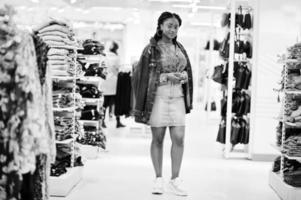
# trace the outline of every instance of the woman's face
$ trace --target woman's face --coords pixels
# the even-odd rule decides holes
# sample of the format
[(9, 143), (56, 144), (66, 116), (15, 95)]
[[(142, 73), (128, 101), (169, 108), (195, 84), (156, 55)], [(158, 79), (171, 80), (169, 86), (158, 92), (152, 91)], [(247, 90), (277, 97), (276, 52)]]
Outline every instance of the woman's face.
[(160, 29), (161, 28), (163, 35), (169, 39), (174, 39), (177, 35), (177, 34), (179, 27), (179, 22), (176, 18), (172, 17), (174, 18), (169, 18), (164, 21), (162, 25), (161, 23)]

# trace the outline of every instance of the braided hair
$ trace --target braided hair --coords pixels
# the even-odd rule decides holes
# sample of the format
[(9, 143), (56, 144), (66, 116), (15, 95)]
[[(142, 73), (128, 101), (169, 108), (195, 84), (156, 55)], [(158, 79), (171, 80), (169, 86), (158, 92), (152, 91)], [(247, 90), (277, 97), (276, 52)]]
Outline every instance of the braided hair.
[[(158, 42), (162, 37), (163, 32), (162, 31), (160, 27), (164, 22), (166, 20), (170, 18), (176, 18), (178, 20), (179, 24), (180, 27), (182, 23), (182, 21), (179, 15), (175, 13), (171, 13), (171, 12), (166, 11), (162, 13), (159, 17), (157, 23), (157, 27), (156, 32), (154, 36), (154, 39)], [(175, 45), (177, 37), (176, 37), (173, 39), (172, 40)]]

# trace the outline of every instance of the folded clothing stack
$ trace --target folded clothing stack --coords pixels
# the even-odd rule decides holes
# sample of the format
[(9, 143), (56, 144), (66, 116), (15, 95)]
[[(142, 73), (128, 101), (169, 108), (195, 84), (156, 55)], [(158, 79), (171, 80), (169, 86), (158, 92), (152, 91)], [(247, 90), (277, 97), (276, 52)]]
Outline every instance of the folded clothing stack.
[(284, 153), (289, 156), (296, 157), (301, 157), (301, 136), (289, 136), (285, 141), (283, 145), (283, 153)]
[(99, 63), (94, 63), (96, 64), (90, 64), (88, 68), (85, 71), (84, 76), (95, 76), (100, 77), (104, 79), (106, 79), (106, 73), (104, 68), (102, 66), (101, 68)]
[(97, 109), (90, 109), (88, 110), (83, 110), (81, 114), (81, 119), (84, 120), (100, 120), (102, 118), (100, 114)]
[(301, 187), (301, 163), (298, 163), (300, 162), (294, 160), (284, 159), (284, 170), (283, 168), (284, 181), (288, 184), (294, 187)]
[[(71, 167), (72, 150), (72, 146), (71, 143), (69, 144), (57, 144), (57, 154), (55, 163), (51, 164), (51, 176), (59, 176), (66, 173), (67, 171), (66, 167)], [(76, 154), (75, 153), (74, 160), (74, 165), (75, 167), (79, 166), (83, 166), (82, 158)]]
[(73, 120), (70, 118), (64, 118), (56, 117), (55, 120), (55, 124), (56, 140), (61, 141), (72, 138), (73, 128)]
[(71, 118), (56, 117), (55, 120), (55, 124), (56, 140), (58, 141), (62, 141), (67, 139), (71, 139), (73, 136), (73, 132), (76, 136), (77, 137), (81, 135), (83, 135), (83, 128), (80, 123), (76, 120), (74, 125), (75, 127), (75, 131), (73, 131), (73, 119)]
[(96, 127), (86, 126), (84, 126), (85, 133), (84, 136), (80, 137), (77, 138), (77, 142), (81, 144), (86, 145), (97, 146), (103, 149), (106, 149), (106, 137), (102, 130), (97, 130)]
[(87, 98), (98, 98), (102, 96), (102, 94), (96, 86), (91, 84), (83, 84), (77, 83), (77, 84), (79, 87), (79, 91), (82, 96), (82, 97)]
[(78, 93), (66, 93), (65, 90), (58, 90), (53, 92), (53, 107), (56, 108), (67, 108), (71, 107), (82, 108), (84, 107), (84, 101), (82, 100), (82, 96)]
[(105, 50), (103, 49), (105, 49), (103, 44), (98, 41), (90, 39), (88, 39), (84, 41), (82, 45), (83, 45), (84, 50), (78, 50), (78, 53), (81, 53), (87, 55), (96, 55), (100, 54), (105, 55), (103, 51)]
[(301, 43), (298, 43), (293, 46), (289, 48), (288, 47), (288, 51), (289, 55), (288, 58), (293, 59), (300, 59), (301, 57)]
[(48, 52), (47, 57), (48, 59), (47, 64), (50, 68), (53, 76), (74, 76), (79, 74), (77, 73), (82, 73), (81, 67), (81, 66), (76, 63), (76, 52), (75, 52), (79, 45), (75, 39), (73, 31), (67, 23), (60, 21), (55, 20), (51, 20), (45, 24), (41, 25), (34, 33), (44, 41), (50, 49)]

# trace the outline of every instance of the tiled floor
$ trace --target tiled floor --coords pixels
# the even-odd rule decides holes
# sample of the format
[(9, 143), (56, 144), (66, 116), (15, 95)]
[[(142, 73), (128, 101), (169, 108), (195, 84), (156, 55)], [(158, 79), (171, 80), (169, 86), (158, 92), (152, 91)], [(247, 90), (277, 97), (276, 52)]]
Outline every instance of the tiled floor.
[[(181, 176), (189, 193), (189, 197), (177, 197), (169, 193), (160, 196), (152, 195), (150, 191), (154, 177), (153, 170), (149, 154), (149, 148), (151, 139), (150, 134), (133, 131), (129, 128), (131, 120), (123, 120), (129, 126), (123, 129), (114, 129), (114, 121), (111, 121), (107, 130), (108, 140), (108, 152), (101, 153), (97, 159), (87, 161), (84, 170), (83, 180), (78, 184), (66, 198), (58, 198), (52, 197), (51, 200), (119, 200), (175, 200), (179, 199), (200, 200), (258, 200), (278, 200), (279, 198), (268, 185), (268, 173), (271, 168), (271, 163), (248, 161), (250, 160), (226, 160), (222, 158), (221, 151), (221, 147), (215, 141), (217, 130), (217, 120), (205, 120), (204, 114), (194, 113), (187, 117), (187, 124), (185, 150)], [(170, 147), (171, 145), (168, 133), (165, 138), (164, 157), (164, 177), (166, 182), (170, 176)]]

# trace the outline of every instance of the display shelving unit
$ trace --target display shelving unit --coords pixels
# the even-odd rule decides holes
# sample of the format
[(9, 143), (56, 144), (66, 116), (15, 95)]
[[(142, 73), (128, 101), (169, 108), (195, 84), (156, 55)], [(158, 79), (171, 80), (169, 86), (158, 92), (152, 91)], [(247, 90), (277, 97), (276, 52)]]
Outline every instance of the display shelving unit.
[(296, 63), (294, 64), (300, 63), (301, 65), (301, 60), (293, 59), (286, 59), (281, 61), (284, 65), (284, 90), (282, 91), (284, 95), (282, 105), (284, 110), (281, 122), (282, 121), (284, 122), (282, 126), (281, 146), (274, 145), (281, 155), (280, 173), (276, 173), (271, 171), (269, 175), (269, 183), (270, 185), (279, 196), (282, 200), (299, 200), (301, 196), (301, 186), (300, 188), (296, 187), (294, 187), (284, 182), (284, 177), (283, 173), (284, 167), (284, 159), (295, 160), (299, 162), (301, 162), (301, 157), (293, 157), (288, 155), (283, 152), (284, 148), (283, 145), (286, 139), (286, 127), (295, 128), (297, 129), (301, 127), (296, 126), (294, 123), (287, 122), (286, 119), (286, 114), (288, 107), (286, 106), (287, 104), (287, 99), (288, 95), (301, 95), (301, 91), (299, 90), (287, 90), (288, 76), (288, 65), (286, 64), (292, 63)]
[[(253, 50), (254, 48), (253, 38), (254, 28), (254, 22), (255, 14), (254, 9), (255, 5), (253, 0), (231, 0), (229, 5), (231, 15), (230, 22), (231, 20), (230, 28), (229, 33), (230, 31), (229, 50), (229, 59), (226, 60), (229, 62), (228, 76), (227, 91), (226, 90), (227, 96), (227, 102), (226, 125), (226, 136), (224, 154), (224, 158), (240, 158), (251, 159), (251, 150), (249, 147), (252, 140), (251, 128), (252, 114), (247, 115), (249, 126), (250, 126), (249, 143), (248, 145), (244, 145), (242, 149), (233, 149), (230, 138), (231, 138), (231, 129), (232, 129), (231, 125), (233, 117), (232, 108), (233, 100), (232, 96), (235, 83), (234, 76), (233, 77), (234, 69), (234, 62), (247, 62), (252, 68), (252, 74), (254, 66), (253, 64), (254, 56), (254, 50), (253, 53), (253, 57), (249, 59), (235, 54), (235, 44), (236, 40), (235, 40), (237, 33), (241, 36), (247, 36), (249, 37), (248, 41), (253, 43)], [(236, 14), (239, 8), (243, 10), (243, 11), (248, 10), (252, 17), (252, 28), (242, 32), (238, 33), (236, 31), (236, 23), (232, 23), (236, 21)], [(250, 97), (251, 97), (251, 113), (252, 113), (252, 101), (254, 98), (251, 90), (254, 80), (253, 75), (251, 78), (251, 85), (249, 86), (248, 93), (251, 93)]]
[[(105, 56), (101, 55), (102, 54), (96, 55), (95, 55), (78, 54), (77, 59), (81, 62), (85, 64), (85, 67), (89, 67), (90, 64), (100, 64), (101, 69), (102, 68), (106, 68), (105, 61)], [(91, 84), (95, 85), (98, 89), (100, 91), (102, 91), (102, 84), (104, 81), (104, 79), (100, 77), (96, 76), (84, 76), (76, 80), (77, 83), (86, 84)], [(94, 146), (88, 147), (91, 145), (80, 145), (82, 146), (82, 150), (85, 155), (85, 157), (89, 159), (93, 159), (97, 158), (98, 154), (100, 151), (100, 147), (95, 148)], [(96, 106), (98, 111), (100, 112), (104, 102), (104, 98), (103, 95), (99, 98), (82, 98), (86, 105), (92, 105)], [(101, 126), (103, 121), (99, 120), (79, 120), (79, 122), (83, 125), (91, 126), (95, 127), (97, 131), (102, 130), (103, 134), (104, 132)]]
[[(49, 190), (50, 196), (55, 196), (66, 197), (71, 191), (80, 181), (82, 178), (83, 171), (83, 167), (74, 167), (75, 153), (75, 147), (76, 139), (77, 135), (75, 133), (76, 129), (75, 126), (77, 118), (76, 115), (77, 109), (75, 100), (76, 88), (76, 79), (80, 77), (76, 74), (72, 76), (52, 76), (52, 80), (59, 82), (64, 83), (72, 81), (73, 106), (65, 108), (53, 108), (54, 116), (56, 116), (56, 113), (66, 112), (73, 113), (72, 118), (72, 138), (61, 141), (56, 141), (56, 145), (65, 144), (71, 144), (72, 153), (71, 156), (71, 167), (67, 169), (67, 173), (61, 175), (57, 177), (50, 176), (49, 183)], [(76, 54), (76, 47), (72, 51)], [(74, 64), (76, 64), (76, 60), (74, 58)]]

